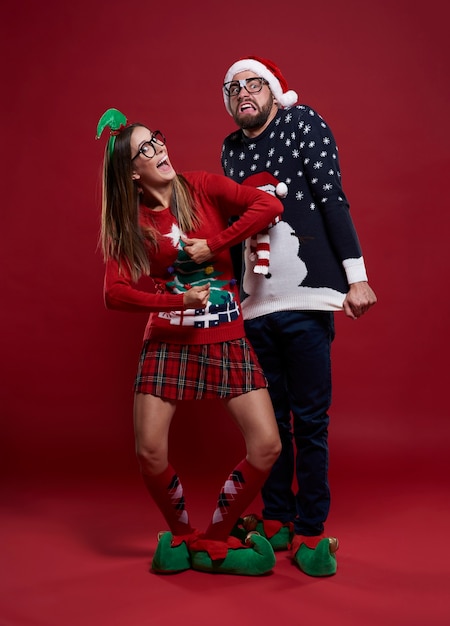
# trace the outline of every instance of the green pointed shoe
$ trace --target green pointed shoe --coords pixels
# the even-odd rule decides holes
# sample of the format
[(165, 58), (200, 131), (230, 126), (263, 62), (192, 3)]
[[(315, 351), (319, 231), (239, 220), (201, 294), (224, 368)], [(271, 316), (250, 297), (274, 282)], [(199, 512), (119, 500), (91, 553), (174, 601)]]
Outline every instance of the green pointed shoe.
[(274, 551), (287, 550), (291, 544), (293, 536), (293, 524), (288, 522), (286, 523), (274, 520), (265, 520), (255, 514), (249, 514), (242, 518), (239, 518), (236, 524), (230, 534), (244, 541), (249, 532), (255, 531), (265, 538), (269, 541)]
[(190, 549), (192, 569), (205, 572), (251, 576), (258, 576), (266, 574), (272, 570), (276, 561), (273, 550), (269, 542), (263, 537), (255, 533), (249, 533), (244, 546), (239, 539), (230, 536), (226, 542), (221, 542), (201, 539), (191, 544)]
[(339, 546), (337, 538), (307, 537), (295, 535), (292, 545), (292, 552), (293, 560), (303, 572), (310, 576), (317, 577), (324, 577), (334, 575), (337, 570), (337, 562), (335, 554)]
[(153, 572), (169, 574), (181, 572), (191, 568), (190, 556), (186, 542), (182, 541), (179, 545), (172, 545), (173, 540), (173, 536), (171, 532), (160, 532), (158, 538), (158, 543), (152, 561), (151, 568)]

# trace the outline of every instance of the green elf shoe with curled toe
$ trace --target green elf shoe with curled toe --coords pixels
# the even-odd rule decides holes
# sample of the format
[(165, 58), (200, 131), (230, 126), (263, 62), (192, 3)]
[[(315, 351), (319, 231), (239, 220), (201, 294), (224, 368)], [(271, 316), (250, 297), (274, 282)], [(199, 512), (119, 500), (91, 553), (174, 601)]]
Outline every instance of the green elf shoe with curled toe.
[(322, 535), (314, 537), (295, 535), (292, 544), (291, 548), (293, 560), (304, 573), (314, 577), (324, 577), (334, 575), (337, 570), (337, 562), (335, 554), (339, 546), (337, 538), (327, 538)]
[(179, 536), (174, 536), (169, 531), (159, 533), (158, 538), (158, 543), (152, 561), (151, 570), (157, 573), (169, 574), (181, 572), (191, 568), (190, 554), (187, 546), (188, 536), (183, 537)]
[(285, 523), (275, 520), (266, 520), (255, 514), (251, 514), (239, 519), (230, 534), (242, 540), (244, 540), (249, 532), (255, 531), (265, 538), (269, 541), (274, 551), (286, 550), (290, 547), (294, 533), (293, 529), (293, 525), (290, 521)]
[(249, 533), (244, 545), (237, 537), (228, 537), (227, 542), (209, 540), (201, 537), (189, 544), (192, 567), (195, 570), (213, 573), (229, 574), (251, 576), (259, 576), (270, 572), (274, 566), (276, 561), (272, 547), (266, 539), (256, 533)]

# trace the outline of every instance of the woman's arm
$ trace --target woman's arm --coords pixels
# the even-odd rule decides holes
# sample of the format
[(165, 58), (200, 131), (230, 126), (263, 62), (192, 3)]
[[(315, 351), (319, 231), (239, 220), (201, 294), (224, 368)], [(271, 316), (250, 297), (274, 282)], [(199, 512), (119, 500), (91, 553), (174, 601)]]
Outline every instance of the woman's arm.
[(185, 306), (184, 294), (172, 294), (165, 291), (164, 285), (153, 282), (154, 287), (154, 291), (150, 292), (140, 290), (136, 284), (132, 282), (127, 268), (123, 262), (121, 265), (114, 259), (109, 259), (106, 264), (104, 284), (104, 299), (106, 308), (131, 312), (141, 312), (183, 310)]
[(207, 244), (212, 253), (220, 252), (225, 249), (237, 244), (254, 234), (265, 228), (274, 221), (276, 217), (283, 213), (283, 206), (280, 200), (268, 193), (247, 185), (241, 185), (221, 175), (208, 174), (205, 179), (205, 190), (208, 197), (227, 219), (238, 215), (239, 219), (222, 231), (207, 239)]

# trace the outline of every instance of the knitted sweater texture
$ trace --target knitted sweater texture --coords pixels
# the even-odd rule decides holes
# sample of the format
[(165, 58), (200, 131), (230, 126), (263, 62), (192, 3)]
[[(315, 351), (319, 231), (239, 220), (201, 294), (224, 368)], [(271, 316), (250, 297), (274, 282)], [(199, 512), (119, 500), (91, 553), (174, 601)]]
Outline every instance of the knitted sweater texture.
[[(150, 313), (143, 339), (186, 344), (203, 344), (227, 341), (243, 337), (244, 333), (237, 282), (234, 277), (229, 248), (250, 236), (256, 230), (263, 229), (284, 209), (279, 201), (260, 190), (239, 185), (223, 176), (201, 172), (190, 172), (184, 174), (196, 199), (197, 213), (201, 225), (194, 232), (184, 233), (189, 237), (205, 239), (213, 255), (213, 260), (200, 264), (194, 263), (183, 249), (184, 245), (180, 238), (182, 233), (170, 208), (154, 211), (142, 205), (140, 209), (140, 223), (143, 228), (151, 226), (158, 232), (158, 249), (148, 247), (151, 273), (136, 284), (131, 279), (125, 263), (110, 258), (106, 265), (104, 288), (105, 305), (109, 308), (127, 311), (146, 311)], [(210, 301), (205, 309), (184, 309), (183, 294), (191, 287), (209, 283), (211, 287)], [(241, 217), (229, 227), (230, 217), (237, 214)]]
[(270, 268), (266, 277), (253, 272), (254, 259), (250, 253), (250, 242), (245, 242), (245, 266), (241, 295), (244, 318), (251, 318), (280, 310), (340, 310), (350, 283), (367, 280), (360, 244), (349, 211), (349, 204), (342, 188), (337, 146), (331, 130), (321, 116), (309, 106), (300, 105), (289, 109), (280, 109), (268, 127), (257, 138), (247, 138), (240, 129), (230, 134), (224, 141), (222, 149), (222, 165), (225, 175), (240, 183), (259, 186), (262, 171), (267, 173), (275, 182), (284, 182), (289, 192), (282, 200), (284, 208), (283, 219), (270, 229)]

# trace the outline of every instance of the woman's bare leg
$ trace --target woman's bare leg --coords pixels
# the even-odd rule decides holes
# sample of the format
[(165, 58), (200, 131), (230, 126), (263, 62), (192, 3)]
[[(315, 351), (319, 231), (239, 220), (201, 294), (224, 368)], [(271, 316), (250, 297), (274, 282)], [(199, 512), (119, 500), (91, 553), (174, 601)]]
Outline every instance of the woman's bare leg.
[(186, 535), (193, 532), (185, 506), (184, 493), (180, 480), (168, 461), (168, 441), (170, 425), (176, 408), (176, 403), (147, 394), (135, 394), (134, 419), (136, 453), (143, 478), (147, 488), (164, 517), (173, 535)]
[(235, 422), (244, 436), (247, 452), (246, 456), (231, 473), (222, 487), (211, 522), (205, 533), (205, 537), (212, 540), (226, 541), (231, 530), (239, 517), (256, 496), (266, 479), (281, 450), (281, 444), (278, 430), (270, 398), (266, 389), (259, 389), (225, 401), (226, 406)]

